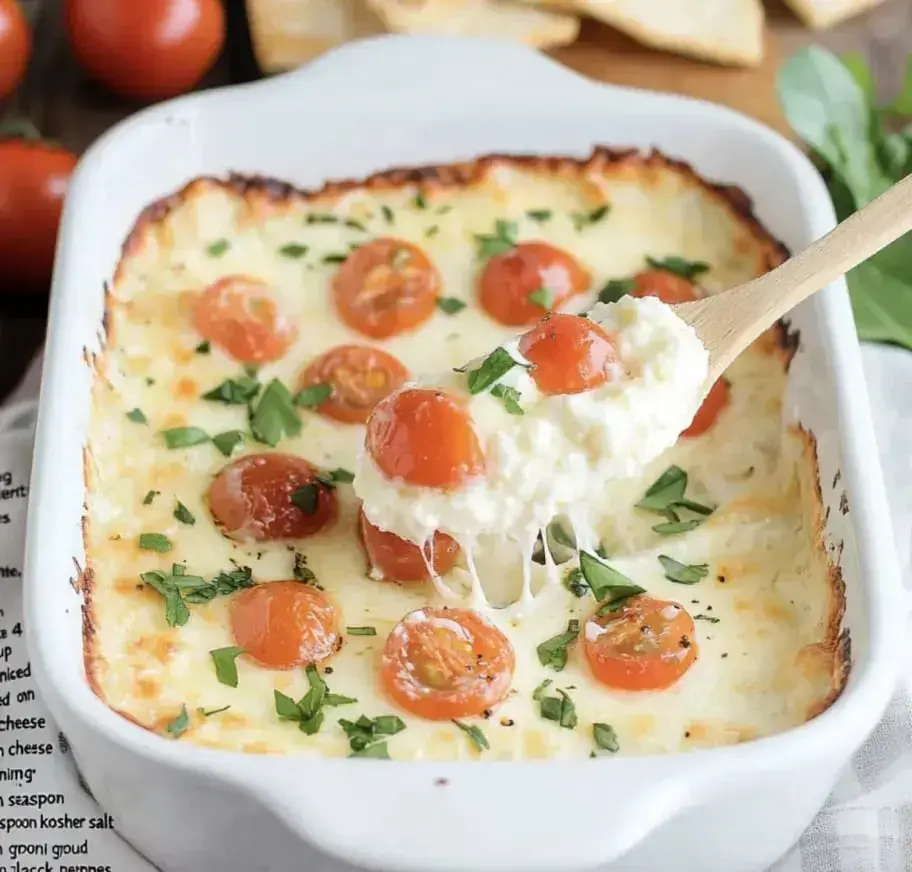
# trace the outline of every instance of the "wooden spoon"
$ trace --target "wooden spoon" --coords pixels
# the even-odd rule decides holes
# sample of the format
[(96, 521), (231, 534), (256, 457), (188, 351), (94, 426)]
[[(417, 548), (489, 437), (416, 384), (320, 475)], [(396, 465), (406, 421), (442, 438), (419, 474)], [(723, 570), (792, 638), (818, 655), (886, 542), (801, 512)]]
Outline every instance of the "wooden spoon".
[(770, 272), (735, 288), (692, 302), (674, 306), (675, 313), (694, 328), (710, 355), (708, 386), (713, 384), (735, 358), (765, 330), (798, 304), (833, 280), (867, 259), (912, 229), (912, 174), (894, 185), (871, 203), (849, 217), (820, 239)]

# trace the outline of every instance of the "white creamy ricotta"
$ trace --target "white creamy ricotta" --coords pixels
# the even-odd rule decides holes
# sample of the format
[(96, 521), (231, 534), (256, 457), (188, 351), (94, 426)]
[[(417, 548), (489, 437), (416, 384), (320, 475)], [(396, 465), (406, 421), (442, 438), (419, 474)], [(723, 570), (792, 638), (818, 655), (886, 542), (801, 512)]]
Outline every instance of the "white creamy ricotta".
[[(472, 583), (474, 605), (478, 607), (481, 593), (472, 555), (480, 536), (504, 537), (514, 541), (529, 558), (537, 535), (559, 514), (571, 520), (581, 547), (594, 547), (590, 518), (603, 488), (611, 481), (639, 475), (644, 466), (670, 447), (691, 422), (703, 398), (708, 374), (708, 353), (691, 327), (675, 315), (671, 308), (655, 298), (624, 297), (616, 303), (596, 303), (589, 316), (615, 338), (621, 362), (615, 379), (594, 390), (572, 395), (547, 396), (539, 392), (527, 366), (515, 366), (498, 381), (518, 391), (522, 415), (510, 414), (503, 402), (488, 391), (470, 396), (465, 373), (455, 372), (424, 382), (465, 398), (486, 458), (486, 474), (460, 489), (448, 491), (419, 487), (387, 479), (364, 450), (360, 452), (354, 486), (369, 519), (378, 527), (422, 544), (438, 529), (456, 538), (466, 551)], [(517, 338), (500, 346), (521, 364)], [(531, 596), (527, 573), (521, 599), (526, 606)], [(478, 367), (480, 360), (468, 365), (468, 370)]]

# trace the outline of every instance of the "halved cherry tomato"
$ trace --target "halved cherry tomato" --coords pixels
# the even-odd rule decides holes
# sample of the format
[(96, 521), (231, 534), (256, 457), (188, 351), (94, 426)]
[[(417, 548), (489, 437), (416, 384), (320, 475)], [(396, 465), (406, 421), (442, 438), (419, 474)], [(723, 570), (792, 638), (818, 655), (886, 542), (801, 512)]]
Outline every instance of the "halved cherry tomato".
[(381, 350), (365, 346), (347, 345), (334, 348), (314, 360), (303, 373), (300, 383), (301, 388), (325, 385), (332, 388), (332, 394), (315, 409), (320, 413), (335, 420), (347, 423), (365, 423), (375, 405), (403, 384), (409, 376), (408, 371), (395, 357)]
[(697, 300), (698, 296), (694, 284), (686, 278), (667, 270), (661, 269), (649, 269), (638, 274), (634, 277), (635, 285), (632, 295), (637, 297), (654, 296), (669, 305)]
[(599, 325), (581, 316), (558, 313), (544, 317), (536, 326), (521, 337), (519, 347), (521, 354), (533, 365), (530, 374), (540, 390), (546, 394), (574, 394), (592, 390), (613, 379), (618, 361), (618, 353), (614, 341)]
[(693, 620), (687, 611), (677, 603), (655, 599), (646, 595), (630, 598), (619, 610), (599, 616), (597, 612), (587, 621), (583, 629), (584, 650), (595, 679), (612, 688), (635, 691), (660, 690), (670, 686), (679, 680), (696, 659), (697, 651)]
[(509, 691), (515, 664), (513, 646), (504, 635), (475, 611), (467, 609), (426, 607), (409, 613), (394, 627), (387, 640), (381, 660), (381, 678), (384, 689), (394, 702), (412, 714), (431, 720), (443, 720), (481, 715), (502, 700)]
[(31, 33), (17, 0), (0, 0), (0, 101), (10, 95), (18, 86), (24, 76), (31, 52), (32, 44)]
[(432, 488), (453, 489), (459, 487), (472, 477), (483, 473), (485, 464), (483, 452), (467, 409), (461, 401), (440, 390), (408, 388), (390, 395), (376, 406), (368, 421), (365, 442), (366, 449), (376, 465), (387, 478), (400, 479), (409, 484)]
[(262, 363), (274, 361), (282, 357), (297, 336), (296, 328), (281, 315), (268, 285), (257, 279), (238, 274), (220, 279), (207, 288), (196, 301), (194, 316), (196, 329), (206, 339), (211, 341), (236, 360), (243, 363)]
[(278, 581), (259, 584), (241, 591), (234, 598), (231, 611), (231, 625), (237, 645), (244, 649), (245, 654), (262, 666), (273, 669), (290, 669), (311, 663), (320, 663), (335, 654), (342, 645), (339, 610), (325, 594), (313, 586), (296, 581)]
[(417, 326), (427, 320), (434, 313), (441, 281), (438, 272), (420, 248), (408, 242), (391, 238), (378, 238), (355, 249), (339, 267), (333, 281), (334, 298), (339, 315), (349, 327), (372, 338), (381, 339)]
[(304, 538), (315, 534), (336, 517), (337, 499), (334, 491), (318, 480), (318, 469), (301, 457), (280, 453), (265, 453), (244, 456), (224, 467), (210, 485), (208, 496), (209, 508), (215, 522), (228, 537), (241, 540), (250, 539), (261, 541)]
[(424, 544), (425, 559), (419, 546), (390, 532), (381, 530), (368, 519), (362, 510), (360, 514), (360, 535), (371, 566), (386, 579), (402, 582), (422, 582), (430, 579), (429, 562), (438, 576), (446, 573), (454, 566), (460, 551), (458, 543), (451, 537), (439, 531), (435, 532), (432, 544)]
[(728, 405), (730, 398), (730, 383), (722, 376), (713, 385), (696, 414), (691, 424), (681, 435), (685, 437), (695, 437), (703, 434), (712, 427), (723, 410)]
[(529, 297), (543, 290), (552, 310), (572, 296), (587, 291), (591, 282), (591, 275), (569, 254), (544, 242), (525, 242), (488, 260), (479, 278), (479, 296), (481, 305), (492, 318), (502, 324), (510, 326), (531, 325), (549, 309)]

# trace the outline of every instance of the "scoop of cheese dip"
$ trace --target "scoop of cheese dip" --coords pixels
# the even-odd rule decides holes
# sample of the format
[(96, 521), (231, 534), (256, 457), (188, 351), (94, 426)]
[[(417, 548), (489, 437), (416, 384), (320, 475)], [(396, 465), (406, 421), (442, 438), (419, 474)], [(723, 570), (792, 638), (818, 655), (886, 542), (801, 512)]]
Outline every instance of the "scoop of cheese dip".
[[(519, 349), (519, 337), (501, 346), (517, 363), (495, 382), (513, 389), (522, 414), (510, 413), (509, 404), (490, 389), (471, 395), (466, 372), (452, 372), (419, 385), (441, 389), (465, 400), (486, 459), (485, 474), (452, 491), (426, 488), (387, 478), (364, 449), (360, 452), (354, 486), (368, 518), (374, 525), (417, 543), (426, 543), (437, 529), (455, 537), (466, 551), (471, 573), (473, 545), (481, 535), (512, 538), (529, 555), (536, 537), (556, 515), (565, 515), (573, 523), (580, 546), (587, 547), (589, 509), (606, 482), (639, 474), (644, 466), (673, 444), (691, 422), (703, 398), (708, 374), (708, 353), (692, 328), (656, 297), (624, 297), (616, 303), (596, 303), (589, 316), (614, 338), (620, 360), (612, 379), (595, 389), (576, 394), (546, 395), (540, 392)], [(478, 369), (482, 361), (473, 361), (464, 370)]]

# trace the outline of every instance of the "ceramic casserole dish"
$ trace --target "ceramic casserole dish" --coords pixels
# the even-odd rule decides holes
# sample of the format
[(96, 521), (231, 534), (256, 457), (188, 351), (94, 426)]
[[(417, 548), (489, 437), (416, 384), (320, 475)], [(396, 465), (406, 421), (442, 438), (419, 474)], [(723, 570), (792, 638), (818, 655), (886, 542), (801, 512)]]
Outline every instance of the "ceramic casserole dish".
[(82, 531), (85, 491), (83, 448), (89, 423), (92, 374), (86, 358), (103, 344), (103, 288), (115, 269), (125, 235), (142, 209), (200, 175), (261, 174), (316, 188), (326, 179), (358, 177), (386, 167), (450, 162), (488, 153), (587, 154), (595, 144), (657, 148), (711, 179), (736, 184), (750, 194), (760, 221), (795, 251), (831, 228), (835, 216), (824, 185), (804, 155), (776, 134), (733, 112), (698, 101), (595, 84), (528, 50), (493, 42), (423, 37), (387, 37), (342, 47), (298, 72), (266, 82), (189, 96), (142, 112), (105, 135), (84, 158), (72, 183), (61, 230), (39, 419), (27, 545), (27, 602), (33, 665), (48, 706), (68, 737), (86, 781), (125, 837), (163, 869), (175, 872), (274, 870), (316, 865), (313, 846), (357, 864), (382, 870), (518, 870), (659, 870), (673, 856), (677, 869), (728, 872), (766, 869), (794, 843), (824, 802), (841, 770), (880, 718), (897, 681), (896, 642), (904, 626), (904, 607), (853, 322), (845, 287), (839, 281), (792, 314), (801, 342), (790, 372), (785, 414), (816, 436), (827, 551), (845, 579), (847, 608), (843, 626), (851, 641), (852, 671), (843, 693), (827, 711), (795, 730), (739, 745), (684, 754), (559, 762), (442, 763), (302, 759), (228, 753), (165, 740), (120, 717), (93, 694), (83, 671), (81, 598), (68, 581), (84, 559)]

